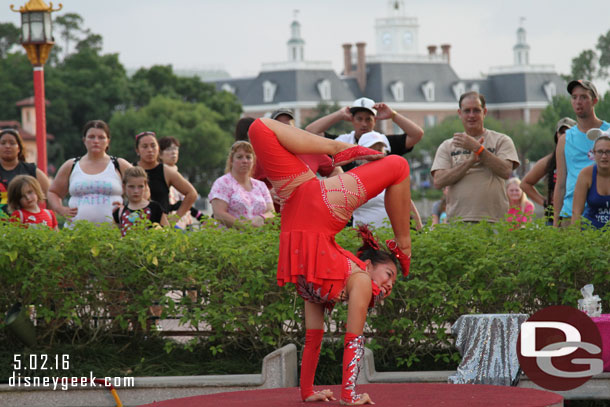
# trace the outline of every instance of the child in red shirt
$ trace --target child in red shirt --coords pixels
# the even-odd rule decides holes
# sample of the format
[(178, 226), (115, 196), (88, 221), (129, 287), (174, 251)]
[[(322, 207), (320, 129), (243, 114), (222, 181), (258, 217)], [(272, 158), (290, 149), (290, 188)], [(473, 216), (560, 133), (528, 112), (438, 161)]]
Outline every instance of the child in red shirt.
[(8, 206), (12, 212), (11, 221), (19, 222), (25, 225), (42, 224), (52, 229), (58, 229), (58, 224), (55, 215), (51, 210), (45, 209), (41, 209), (39, 205), (44, 202), (44, 196), (40, 185), (37, 179), (28, 175), (18, 175), (9, 184), (7, 193), (8, 197)]

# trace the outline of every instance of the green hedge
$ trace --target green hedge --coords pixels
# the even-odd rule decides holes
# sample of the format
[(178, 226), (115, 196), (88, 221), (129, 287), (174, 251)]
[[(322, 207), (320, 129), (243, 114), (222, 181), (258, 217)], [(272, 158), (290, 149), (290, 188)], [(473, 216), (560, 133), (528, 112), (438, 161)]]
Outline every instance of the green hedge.
[[(1, 225), (3, 237), (0, 243), (0, 311), (4, 313), (16, 302), (35, 306), (39, 346), (43, 348), (62, 343), (85, 345), (115, 337), (131, 337), (146, 331), (152, 304), (159, 303), (163, 311), (162, 318), (173, 317), (204, 330), (207, 334), (202, 337), (213, 353), (236, 348), (256, 354), (290, 343), (303, 344), (302, 301), (291, 286), (278, 288), (275, 278), (279, 229), (277, 222), (260, 229), (229, 230), (210, 224), (201, 230), (187, 233), (173, 229), (153, 230), (137, 229), (121, 239), (117, 229), (83, 223), (73, 230), (24, 229), (13, 225)], [(383, 366), (407, 367), (423, 358), (432, 358), (440, 363), (455, 362), (458, 357), (453, 350), (448, 328), (461, 314), (476, 313), (534, 312), (543, 307), (559, 304), (576, 305), (582, 285), (593, 283), (597, 294), (603, 297), (605, 313), (610, 308), (610, 233), (593, 230), (555, 229), (536, 223), (512, 232), (509, 224), (445, 225), (413, 235), (413, 258), (410, 276), (396, 284), (391, 298), (370, 314), (366, 328), (377, 363)], [(342, 337), (346, 311), (345, 306), (337, 306), (328, 320), (329, 338)], [(351, 251), (359, 245), (354, 231), (346, 229), (337, 236), (338, 243)], [(380, 230), (381, 239), (388, 238), (392, 231)], [(192, 295), (168, 296), (168, 292), (186, 292)]]

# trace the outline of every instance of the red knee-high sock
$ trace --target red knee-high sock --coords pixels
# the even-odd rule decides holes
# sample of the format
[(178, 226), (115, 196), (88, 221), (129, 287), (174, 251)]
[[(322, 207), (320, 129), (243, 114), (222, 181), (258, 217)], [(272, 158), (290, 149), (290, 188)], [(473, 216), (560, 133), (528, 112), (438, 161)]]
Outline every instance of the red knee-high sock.
[(355, 388), (356, 382), (360, 369), (360, 362), (364, 355), (364, 337), (346, 331), (344, 343), (343, 368), (341, 398), (344, 402), (353, 403), (360, 399), (360, 395), (356, 395)]
[(308, 397), (314, 393), (313, 388), (314, 378), (318, 362), (324, 331), (325, 330), (313, 329), (306, 330), (305, 344), (303, 352), (301, 365), (300, 386), (302, 399), (303, 401)]

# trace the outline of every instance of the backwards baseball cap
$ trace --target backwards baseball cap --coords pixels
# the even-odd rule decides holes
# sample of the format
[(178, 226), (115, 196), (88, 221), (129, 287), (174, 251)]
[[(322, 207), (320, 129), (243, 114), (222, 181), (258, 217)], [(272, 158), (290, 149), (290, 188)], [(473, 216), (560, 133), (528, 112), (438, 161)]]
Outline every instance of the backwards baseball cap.
[(610, 131), (604, 131), (598, 128), (595, 128), (588, 130), (586, 134), (588, 139), (594, 141), (595, 141), (600, 138), (605, 138), (610, 139)]
[(271, 119), (275, 119), (274, 120), (281, 115), (286, 115), (290, 117), (292, 119), (294, 119), (294, 112), (290, 109), (285, 108), (281, 108), (274, 111), (271, 115)]
[(557, 122), (556, 129), (556, 133), (559, 132), (562, 127), (565, 127), (570, 128), (576, 125), (577, 123), (576, 121), (568, 117), (564, 117)]
[(577, 86), (580, 86), (587, 90), (591, 91), (592, 92), (595, 99), (599, 99), (599, 94), (594, 84), (590, 81), (582, 79), (578, 79), (580, 80), (574, 80), (569, 83), (567, 87), (568, 94), (572, 94), (573, 89)]
[(351, 111), (352, 115), (356, 113), (357, 111), (362, 110), (368, 111), (372, 113), (375, 117), (377, 115), (377, 111), (378, 110), (374, 109), (375, 102), (371, 99), (363, 97), (356, 100), (355, 100), (350, 108), (350, 113)]
[(367, 148), (372, 146), (378, 143), (382, 143), (386, 146), (388, 153), (390, 150), (390, 145), (388, 140), (386, 136), (382, 134), (375, 131), (370, 132), (366, 133), (361, 136), (358, 142), (359, 145)]

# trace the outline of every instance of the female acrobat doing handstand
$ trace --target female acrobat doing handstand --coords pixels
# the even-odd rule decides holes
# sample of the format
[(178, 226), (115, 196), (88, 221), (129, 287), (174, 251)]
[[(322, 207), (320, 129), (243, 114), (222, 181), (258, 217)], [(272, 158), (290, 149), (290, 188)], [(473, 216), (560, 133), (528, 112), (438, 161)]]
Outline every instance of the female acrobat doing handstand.
[[(373, 400), (366, 394), (356, 394), (355, 385), (359, 370), (358, 363), (364, 352), (363, 330), (368, 308), (390, 294), (397, 275), (395, 258), (399, 260), (404, 275), (408, 274), (411, 251), (410, 226), (410, 195), (409, 166), (405, 159), (396, 155), (384, 157), (377, 151), (320, 137), (270, 119), (257, 119), (249, 129), (249, 135), (256, 154), (282, 202), (281, 230), (277, 277), (280, 287), (289, 282), (295, 284), (298, 293), (305, 301), (306, 338), (301, 367), (301, 396), (304, 401), (326, 401), (335, 399), (330, 389), (314, 392), (313, 383), (324, 330), (324, 310), (341, 301), (347, 301), (348, 313), (344, 349), (341, 403), (349, 405), (371, 404)], [(338, 245), (333, 237), (344, 228), (354, 209), (386, 189), (385, 205), (396, 239), (385, 242), (390, 251), (382, 251), (374, 239), (365, 238), (365, 244), (358, 257)], [(342, 165), (356, 159), (376, 160), (339, 175), (319, 180), (295, 154), (327, 154), (333, 156), (335, 165)]]

